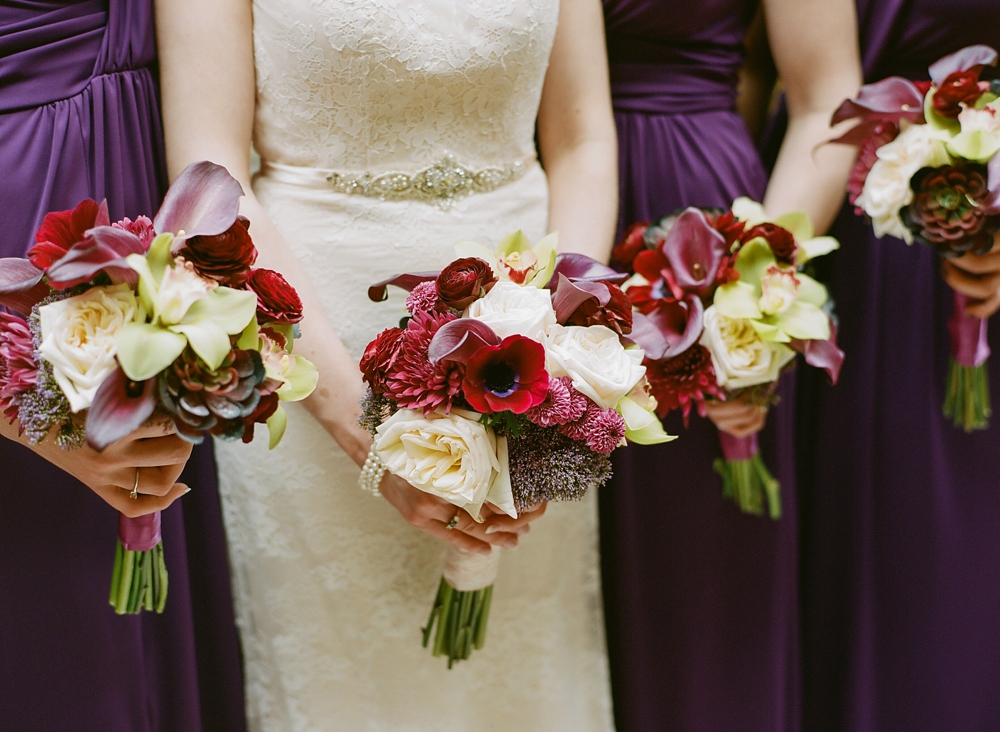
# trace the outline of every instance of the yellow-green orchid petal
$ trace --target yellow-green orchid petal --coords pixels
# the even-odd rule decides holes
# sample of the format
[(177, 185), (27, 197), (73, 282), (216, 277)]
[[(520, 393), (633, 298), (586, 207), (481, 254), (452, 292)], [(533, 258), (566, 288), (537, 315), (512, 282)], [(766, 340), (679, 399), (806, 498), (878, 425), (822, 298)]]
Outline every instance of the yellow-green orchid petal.
[(473, 241), (462, 241), (455, 244), (454, 249), (458, 258), (466, 258), (470, 257), (482, 259), (489, 264), (494, 274), (499, 277), (499, 267), (496, 253), (484, 245)]
[(776, 318), (772, 317), (765, 320), (757, 320), (753, 319), (749, 320), (750, 325), (762, 340), (771, 342), (786, 343), (792, 339), (779, 327), (773, 322)]
[(284, 383), (277, 391), (279, 398), (283, 401), (293, 402), (302, 400), (309, 396), (314, 390), (318, 382), (318, 369), (312, 362), (300, 356), (290, 356), (294, 361), (294, 365), (283, 377)]
[[(940, 115), (933, 107), (933, 99), (935, 95), (936, 87), (932, 91), (925, 95), (924, 102), (924, 116), (927, 123), (933, 129), (953, 135), (960, 131), (960, 124), (957, 120)], [(937, 167), (938, 163), (934, 163), (931, 167)]]
[(144, 311), (148, 317), (155, 317), (155, 305), (158, 282), (154, 276), (145, 257), (138, 254), (133, 254), (126, 256), (126, 261), (132, 269), (138, 273), (139, 277), (138, 294)]
[(259, 329), (259, 325), (255, 316), (241, 334), (236, 344), (236, 348), (242, 350), (258, 350), (260, 346)]
[(266, 422), (267, 427), (269, 431), (269, 449), (274, 449), (281, 441), (285, 433), (287, 426), (287, 416), (280, 404), (277, 409)]
[(539, 263), (544, 263), (528, 283), (540, 289), (545, 288), (553, 276), (557, 258), (558, 236), (557, 232), (552, 232), (541, 239), (532, 249), (538, 258)]
[(769, 267), (778, 264), (766, 240), (762, 237), (756, 237), (748, 242), (742, 247), (737, 255), (735, 266), (740, 275), (740, 282), (752, 285), (759, 296), (761, 279)]
[(527, 236), (521, 230), (517, 230), (501, 239), (497, 246), (496, 255), (502, 257), (517, 253), (521, 253), (532, 249), (531, 243)]
[(830, 336), (830, 321), (826, 313), (816, 306), (796, 300), (787, 310), (775, 317), (775, 324), (783, 333), (792, 338), (802, 340), (828, 340)]
[(791, 232), (796, 242), (802, 242), (814, 238), (814, 229), (812, 221), (808, 214), (802, 211), (792, 211), (784, 214), (775, 219), (773, 223)]
[(155, 376), (168, 367), (183, 351), (188, 341), (184, 336), (147, 323), (130, 323), (125, 325), (119, 333), (116, 340), (117, 357), (120, 365), (128, 378), (134, 381), (143, 381)]
[(281, 334), (285, 339), (285, 349), (288, 353), (292, 353), (293, 351), (295, 337), (294, 332), (294, 326), (287, 324), (269, 324), (268, 327)]
[(662, 424), (656, 415), (645, 409), (632, 399), (626, 396), (619, 401), (616, 408), (626, 423), (626, 439), (631, 442), (644, 445), (660, 444), (677, 439), (677, 437), (669, 435), (663, 428)]
[(797, 263), (801, 265), (817, 257), (828, 254), (840, 248), (839, 242), (836, 238), (829, 236), (819, 236), (803, 241), (798, 244), (797, 257)]
[(827, 289), (824, 285), (807, 275), (799, 273), (795, 275), (799, 282), (797, 298), (798, 301), (816, 306), (821, 308), (825, 305), (829, 298)]
[(202, 319), (192, 323), (185, 323), (169, 326), (168, 331), (181, 334), (186, 338), (188, 343), (194, 351), (206, 364), (213, 371), (221, 366), (231, 349), (229, 336), (223, 328), (211, 320), (207, 319)]
[(173, 263), (173, 257), (171, 256), (170, 249), (173, 242), (173, 234), (169, 233), (163, 233), (155, 237), (145, 257), (156, 283), (160, 282), (167, 267)]
[(747, 197), (739, 197), (733, 203), (732, 208), (732, 212), (738, 220), (746, 222), (747, 226), (751, 227), (764, 222), (768, 221), (767, 215), (762, 205)]
[(187, 324), (210, 320), (228, 335), (240, 335), (256, 314), (257, 300), (254, 292), (237, 290), (226, 287), (217, 287), (193, 304), (182, 319), (181, 324)]
[(728, 318), (739, 319), (759, 319), (762, 315), (758, 302), (759, 296), (755, 287), (741, 280), (717, 288), (713, 301), (718, 313)]
[(1000, 132), (993, 132), (982, 130), (961, 131), (947, 143), (947, 151), (954, 156), (985, 164), (1000, 150)]

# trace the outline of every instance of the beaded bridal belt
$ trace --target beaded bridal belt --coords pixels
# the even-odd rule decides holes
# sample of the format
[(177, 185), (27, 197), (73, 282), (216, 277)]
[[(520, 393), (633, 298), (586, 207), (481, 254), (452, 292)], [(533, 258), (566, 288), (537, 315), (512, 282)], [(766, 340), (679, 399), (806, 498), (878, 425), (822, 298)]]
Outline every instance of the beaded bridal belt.
[(437, 163), (411, 172), (349, 173), (263, 162), (261, 171), (272, 179), (296, 185), (322, 186), (338, 193), (357, 195), (391, 201), (416, 201), (433, 204), (446, 208), (456, 200), (472, 194), (492, 191), (522, 177), (534, 160), (534, 156), (495, 167), (472, 168), (461, 164), (451, 155), (445, 155)]

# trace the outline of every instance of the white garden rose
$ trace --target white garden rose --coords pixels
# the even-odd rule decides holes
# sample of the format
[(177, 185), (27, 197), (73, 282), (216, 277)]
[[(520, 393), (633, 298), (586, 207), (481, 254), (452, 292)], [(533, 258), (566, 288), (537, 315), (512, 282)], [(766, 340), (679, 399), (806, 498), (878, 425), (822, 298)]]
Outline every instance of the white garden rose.
[(596, 325), (587, 327), (554, 325), (550, 328), (545, 342), (547, 370), (552, 378), (568, 376), (577, 390), (605, 409), (614, 408), (618, 401), (632, 390), (645, 374), (645, 368), (642, 364), (643, 354), (642, 349), (625, 349), (615, 332), (604, 326)]
[(705, 310), (703, 321), (704, 329), (699, 343), (709, 350), (719, 386), (730, 389), (735, 389), (769, 383), (777, 380), (781, 370), (796, 355), (791, 349), (780, 343), (765, 341), (760, 338), (749, 319), (725, 317), (719, 314), (714, 305)]
[(515, 517), (507, 460), (506, 441), (482, 424), (477, 413), (453, 409), (448, 415), (436, 412), (425, 415), (422, 411), (404, 410), (398, 411), (377, 429), (375, 448), (379, 457), (391, 473), (402, 478), (418, 489), (439, 497), (478, 518), (483, 503), (488, 500), (502, 510)]
[(55, 380), (67, 398), (74, 413), (89, 408), (99, 386), (116, 368), (116, 339), (123, 326), (134, 319), (137, 308), (135, 296), (127, 284), (93, 288), (82, 294), (43, 306), (39, 310), (42, 340), (39, 350), (43, 358), (51, 364)]
[(556, 316), (552, 307), (550, 292), (546, 289), (541, 289), (530, 286), (524, 287), (508, 281), (501, 281), (496, 283), (487, 295), (473, 302), (469, 307), (468, 316), (476, 319), (490, 326), (501, 339), (514, 335), (521, 335), (541, 342), (547, 329), (556, 323)]
[(879, 148), (876, 153), (877, 158), (867, 176), (861, 194), (855, 203), (872, 219), (875, 236), (891, 235), (912, 243), (912, 233), (905, 227), (899, 214), (900, 210), (912, 202), (913, 196), (910, 181), (914, 174), (923, 167), (935, 167), (947, 164), (950, 160), (946, 148), (947, 133), (935, 129), (928, 124), (906, 126), (896, 139)]

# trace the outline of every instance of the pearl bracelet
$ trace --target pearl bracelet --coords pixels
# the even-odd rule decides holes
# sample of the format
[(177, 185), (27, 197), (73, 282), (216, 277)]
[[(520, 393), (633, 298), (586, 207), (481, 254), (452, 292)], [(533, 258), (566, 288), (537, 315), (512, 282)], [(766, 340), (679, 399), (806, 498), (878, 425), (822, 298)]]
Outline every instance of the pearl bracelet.
[(387, 471), (387, 468), (377, 454), (374, 446), (372, 446), (362, 467), (358, 482), (360, 488), (376, 497), (380, 496), (379, 486), (384, 475)]

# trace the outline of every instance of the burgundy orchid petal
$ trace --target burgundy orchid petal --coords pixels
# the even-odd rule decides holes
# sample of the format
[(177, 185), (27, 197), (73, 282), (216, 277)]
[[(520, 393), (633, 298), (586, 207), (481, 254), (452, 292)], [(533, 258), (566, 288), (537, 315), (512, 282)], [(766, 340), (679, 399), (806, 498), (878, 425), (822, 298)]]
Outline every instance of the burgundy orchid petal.
[(380, 302), (386, 300), (388, 296), (387, 290), (388, 286), (395, 286), (408, 292), (413, 290), (414, 287), (423, 282), (436, 280), (440, 272), (436, 271), (432, 272), (407, 273), (395, 276), (372, 285), (368, 290), (369, 299), (375, 302)]
[(555, 267), (550, 284), (555, 282), (558, 290), (558, 281), (559, 275), (563, 275), (571, 281), (607, 282), (614, 284), (620, 284), (626, 281), (630, 275), (622, 273), (585, 255), (577, 253), (561, 253), (557, 255)]
[(799, 340), (792, 340), (789, 344), (790, 348), (804, 355), (806, 363), (811, 366), (825, 370), (830, 378), (833, 385), (837, 383), (842, 365), (845, 359), (845, 353), (837, 346), (837, 329), (835, 324), (831, 319), (830, 324), (831, 334), (829, 339), (824, 341), (816, 340), (803, 341)]
[(156, 405), (155, 393), (156, 379), (152, 379), (139, 383), (129, 381), (120, 367), (107, 377), (97, 390), (92, 404), (87, 413), (86, 428), (86, 441), (94, 450), (101, 451), (111, 444), (135, 431), (145, 423), (154, 412)]
[(502, 341), (488, 325), (472, 318), (460, 318), (449, 322), (440, 327), (434, 335), (428, 347), (428, 358), (431, 363), (437, 363), (442, 360), (456, 361), (466, 363), (476, 351), (485, 346), (498, 346)]
[(988, 216), (1000, 214), (1000, 154), (994, 154), (988, 164), (988, 193), (982, 204), (984, 210), (983, 213)]
[(48, 279), (54, 289), (64, 289), (89, 281), (101, 271), (105, 271), (114, 282), (127, 282), (134, 285), (137, 281), (138, 277), (124, 259), (130, 254), (144, 254), (146, 250), (140, 239), (130, 232), (109, 226), (100, 226), (88, 231), (86, 239), (72, 247), (67, 254), (48, 270)]
[(560, 273), (557, 279), (557, 288), (553, 290), (552, 303), (558, 323), (564, 324), (583, 303), (592, 298), (596, 298), (600, 306), (606, 305), (611, 300), (611, 294), (607, 284), (582, 280), (574, 282), (568, 279), (564, 274)]
[(679, 215), (661, 247), (662, 252), (669, 262), (676, 286), (686, 292), (691, 292), (704, 296), (714, 285), (715, 279), (723, 259), (729, 251), (724, 237), (710, 225), (701, 211), (695, 208), (688, 208)]
[(216, 236), (228, 230), (236, 220), (239, 210), (239, 200), (244, 194), (242, 187), (224, 167), (208, 161), (190, 164), (171, 185), (154, 220), (154, 228), (157, 233), (171, 233), (179, 240), (197, 236)]
[(929, 75), (936, 86), (940, 86), (949, 75), (955, 72), (974, 70), (983, 66), (996, 66), (998, 57), (997, 51), (987, 45), (972, 45), (955, 52), (940, 59), (929, 67)]
[(837, 124), (845, 120), (856, 118), (880, 121), (906, 119), (916, 123), (923, 119), (923, 104), (924, 96), (913, 82), (901, 77), (889, 77), (878, 82), (862, 86), (856, 98), (843, 102), (833, 115), (831, 124)]

